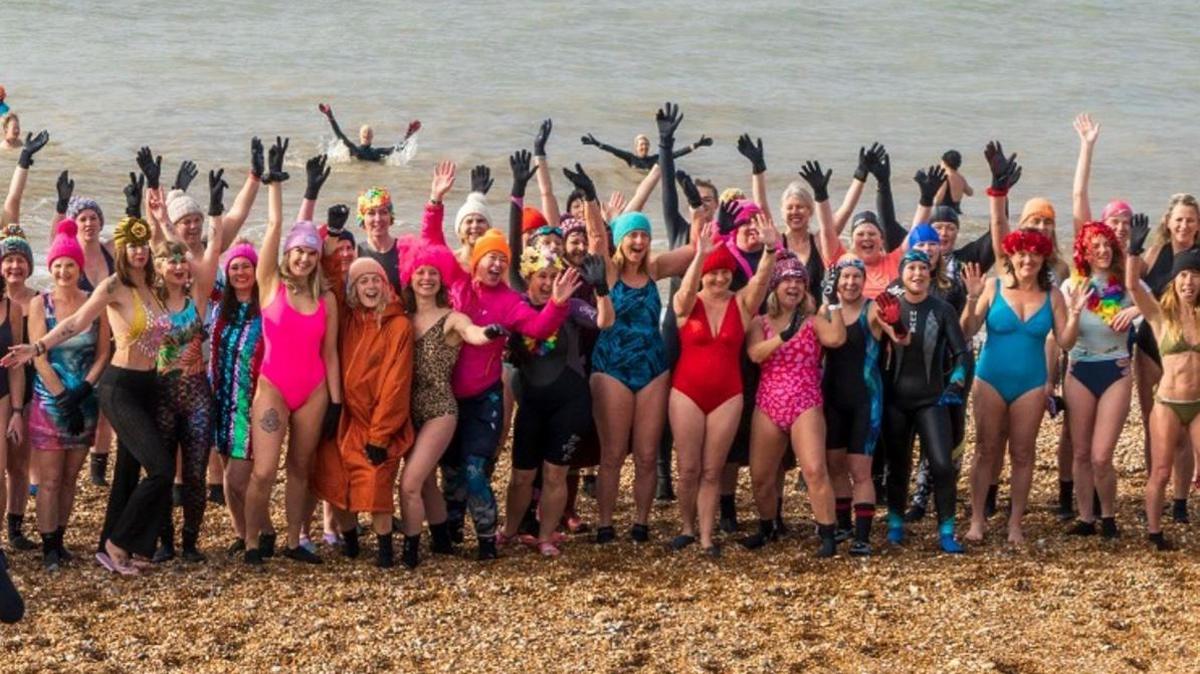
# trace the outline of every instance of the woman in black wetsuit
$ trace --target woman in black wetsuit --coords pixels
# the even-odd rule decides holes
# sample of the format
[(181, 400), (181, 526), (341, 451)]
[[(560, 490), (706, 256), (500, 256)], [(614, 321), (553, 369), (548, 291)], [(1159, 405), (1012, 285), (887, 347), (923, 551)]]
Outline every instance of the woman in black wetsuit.
[(957, 488), (952, 456), (952, 428), (948, 406), (964, 404), (967, 379), (967, 348), (957, 315), (948, 303), (930, 294), (932, 266), (928, 255), (918, 250), (910, 250), (902, 257), (899, 270), (904, 289), (898, 297), (890, 292), (881, 293), (877, 300), (881, 316), (901, 340), (892, 344), (892, 355), (884, 375), (885, 386), (884, 427), (888, 457), (887, 501), (888, 505), (888, 540), (895, 545), (904, 541), (903, 514), (907, 496), (913, 438), (919, 434), (923, 454), (929, 462), (933, 478), (939, 526), (939, 544), (945, 553), (963, 553), (964, 549), (955, 537), (954, 529)]
[(420, 120), (412, 120), (409, 124), (405, 136), (397, 146), (378, 148), (372, 146), (373, 136), (373, 129), (368, 125), (363, 125), (359, 132), (359, 144), (353, 143), (340, 128), (335, 119), (331, 108), (328, 104), (322, 103), (317, 107), (327, 118), (335, 135), (348, 149), (351, 156), (355, 159), (367, 161), (380, 161), (385, 159), (394, 152), (403, 149), (410, 138), (421, 128)]
[[(592, 145), (615, 156), (625, 162), (629, 167), (644, 171), (648, 171), (659, 163), (660, 154), (649, 154), (650, 148), (649, 138), (643, 134), (639, 134), (635, 137), (634, 152), (632, 153), (598, 141), (592, 133), (580, 138), (583, 145)], [(712, 138), (702, 135), (700, 139), (688, 146), (672, 152), (672, 158), (678, 158), (686, 155), (701, 147), (711, 146), (713, 142)]]

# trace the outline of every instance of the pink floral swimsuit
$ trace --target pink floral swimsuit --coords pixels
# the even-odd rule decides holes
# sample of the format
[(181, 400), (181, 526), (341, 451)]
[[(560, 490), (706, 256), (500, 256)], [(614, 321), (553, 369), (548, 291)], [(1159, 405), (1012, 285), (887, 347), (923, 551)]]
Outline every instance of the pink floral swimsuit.
[[(821, 385), (822, 373), (822, 349), (811, 322), (806, 320), (802, 328), (793, 338), (776, 349), (761, 366), (761, 377), (756, 398), (757, 406), (785, 433), (789, 433), (793, 424), (805, 411), (823, 404)], [(775, 335), (766, 315), (756, 318), (761, 321), (764, 337), (768, 339)]]

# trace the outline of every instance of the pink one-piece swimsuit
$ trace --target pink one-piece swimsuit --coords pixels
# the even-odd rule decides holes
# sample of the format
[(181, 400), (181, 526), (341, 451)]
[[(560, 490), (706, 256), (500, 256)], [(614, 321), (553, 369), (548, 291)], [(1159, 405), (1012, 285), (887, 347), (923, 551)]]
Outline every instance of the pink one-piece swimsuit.
[(319, 299), (317, 310), (311, 314), (303, 314), (291, 306), (287, 299), (284, 284), (280, 282), (276, 295), (261, 311), (264, 352), (260, 372), (282, 395), (290, 411), (294, 411), (304, 404), (314, 390), (324, 381), (326, 374), (322, 353), (322, 347), (326, 329), (325, 298)]

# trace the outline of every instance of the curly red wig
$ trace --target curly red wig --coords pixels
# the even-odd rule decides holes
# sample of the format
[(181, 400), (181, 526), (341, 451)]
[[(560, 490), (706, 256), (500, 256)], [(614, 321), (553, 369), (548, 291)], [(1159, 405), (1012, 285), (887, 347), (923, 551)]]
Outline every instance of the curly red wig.
[(1113, 266), (1117, 265), (1123, 256), (1122, 248), (1120, 242), (1112, 228), (1102, 222), (1092, 221), (1083, 225), (1075, 239), (1074, 244), (1073, 258), (1076, 271), (1081, 277), (1090, 277), (1092, 273), (1091, 267), (1087, 260), (1087, 254), (1094, 238), (1101, 237), (1106, 240), (1112, 250)]
[(1003, 254), (1009, 256), (1022, 251), (1029, 252), (1049, 258), (1053, 252), (1053, 243), (1048, 237), (1039, 231), (1031, 228), (1023, 228), (1009, 233), (1002, 241)]

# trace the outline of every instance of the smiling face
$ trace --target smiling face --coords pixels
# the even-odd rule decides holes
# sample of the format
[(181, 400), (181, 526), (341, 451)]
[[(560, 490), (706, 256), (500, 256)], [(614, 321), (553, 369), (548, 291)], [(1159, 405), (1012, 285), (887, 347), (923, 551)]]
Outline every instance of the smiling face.
[(715, 216), (716, 211), (719, 205), (719, 195), (715, 189), (707, 185), (696, 185), (701, 196), (701, 200), (702, 204), (698, 210), (702, 213), (705, 221), (711, 221)]
[(11, 285), (24, 283), (28, 278), (30, 274), (30, 265), (24, 256), (19, 254), (9, 254), (0, 261), (0, 273), (2, 273), (6, 283)]
[(1088, 243), (1085, 254), (1085, 258), (1094, 272), (1108, 271), (1112, 266), (1114, 251), (1107, 238), (1100, 235), (1094, 235)]
[(922, 262), (911, 262), (904, 266), (902, 277), (902, 282), (906, 291), (911, 294), (917, 296), (923, 296), (928, 293), (931, 276), (931, 271), (930, 266)]
[(733, 271), (726, 269), (716, 269), (702, 275), (702, 289), (712, 292), (728, 291), (733, 277)]
[(643, 231), (633, 231), (628, 234), (622, 239), (621, 246), (622, 253), (627, 261), (636, 265), (641, 263), (645, 257), (649, 254), (650, 240), (649, 234)]
[(645, 157), (649, 155), (650, 149), (650, 142), (647, 136), (640, 134), (635, 137), (634, 148), (635, 155), (639, 157)]
[(812, 214), (812, 205), (801, 197), (793, 195), (783, 200), (782, 208), (788, 229), (795, 232), (807, 232)]
[(844, 267), (838, 275), (836, 290), (839, 302), (846, 303), (854, 303), (858, 301), (862, 298), (865, 280), (865, 276), (863, 272), (855, 267)]
[(373, 141), (374, 135), (372, 127), (368, 125), (363, 125), (359, 131), (359, 137), (360, 145), (370, 145)]
[(173, 255), (168, 257), (160, 257), (156, 259), (156, 269), (168, 287), (172, 289), (182, 289), (187, 285), (190, 275), (190, 265), (184, 256)]
[(929, 241), (925, 241), (915, 245), (914, 249), (925, 253), (929, 256), (931, 264), (936, 267), (941, 253), (941, 244)]
[(795, 309), (803, 300), (806, 293), (807, 285), (802, 279), (794, 277), (789, 277), (781, 280), (775, 291), (777, 301), (781, 309), (789, 312)]
[(231, 287), (239, 291), (247, 291), (252, 289), (255, 284), (255, 267), (248, 258), (242, 257), (238, 257), (230, 261), (227, 270), (227, 280)]
[(959, 226), (953, 222), (947, 221), (930, 223), (931, 225), (938, 234), (940, 242), (940, 252), (947, 255), (953, 251), (959, 231)]
[(202, 245), (201, 237), (203, 222), (203, 215), (196, 213), (189, 213), (174, 224), (176, 236), (186, 244), (190, 250)]
[(148, 244), (140, 245), (130, 244), (126, 246), (126, 258), (131, 269), (144, 269), (149, 262), (150, 256), (150, 249)]
[(586, 232), (580, 230), (576, 230), (567, 235), (564, 245), (564, 256), (567, 262), (573, 266), (580, 266), (587, 253), (587, 236)]
[(75, 220), (78, 226), (78, 239), (85, 243), (89, 243), (98, 239), (102, 226), (102, 221), (94, 209), (84, 209), (76, 215)]
[(866, 264), (875, 264), (883, 254), (882, 246), (883, 242), (880, 230), (871, 224), (862, 224), (854, 229), (852, 235), (852, 246), (854, 254)]
[(537, 305), (542, 305), (548, 302), (552, 296), (553, 286), (559, 274), (558, 268), (553, 266), (549, 266), (538, 271), (527, 278), (529, 298)]
[(762, 240), (762, 233), (757, 219), (752, 219), (736, 229), (736, 246), (741, 250), (749, 252), (755, 252), (761, 249), (763, 245)]
[(476, 280), (485, 286), (494, 287), (502, 282), (509, 265), (507, 257), (499, 251), (491, 251), (484, 255), (476, 266), (474, 275)]
[(347, 272), (350, 264), (353, 262), (356, 256), (356, 252), (353, 244), (347, 240), (339, 240), (336, 245), (335, 252), (335, 256), (343, 273)]
[(51, 274), (56, 286), (66, 288), (72, 288), (76, 287), (79, 277), (79, 268), (76, 262), (72, 259), (68, 257), (59, 257), (51, 264), (50, 269)]
[(388, 230), (393, 222), (393, 216), (390, 210), (387, 206), (378, 206), (369, 208), (362, 213), (363, 219), (364, 227), (368, 235), (380, 238), (386, 237)]
[(415, 269), (410, 282), (410, 286), (415, 296), (420, 298), (431, 299), (435, 298), (441, 287), (441, 275), (437, 268), (431, 265), (424, 265)]
[(1172, 243), (1178, 246), (1190, 246), (1195, 242), (1198, 229), (1200, 229), (1200, 214), (1191, 206), (1182, 203), (1174, 206), (1168, 217), (1168, 228), (1171, 234)]
[(1200, 272), (1189, 270), (1183, 270), (1173, 279), (1174, 290), (1178, 298), (1183, 306), (1194, 306), (1200, 293)]
[(1016, 251), (1010, 258), (1014, 275), (1018, 281), (1035, 281), (1045, 262), (1045, 257), (1029, 251)]
[(375, 273), (366, 273), (355, 280), (354, 289), (358, 303), (368, 310), (375, 309), (385, 300), (387, 288), (387, 280)]
[(460, 241), (465, 245), (472, 246), (490, 227), (488, 220), (481, 214), (468, 214), (459, 225), (459, 233)]
[(1107, 217), (1104, 221), (1113, 231), (1116, 235), (1119, 241), (1126, 244), (1128, 242), (1131, 229), (1132, 216), (1127, 211)]
[(306, 278), (315, 271), (319, 258), (319, 253), (314, 249), (300, 246), (290, 249), (286, 254), (286, 267), (290, 275), (294, 278), (299, 279)]

